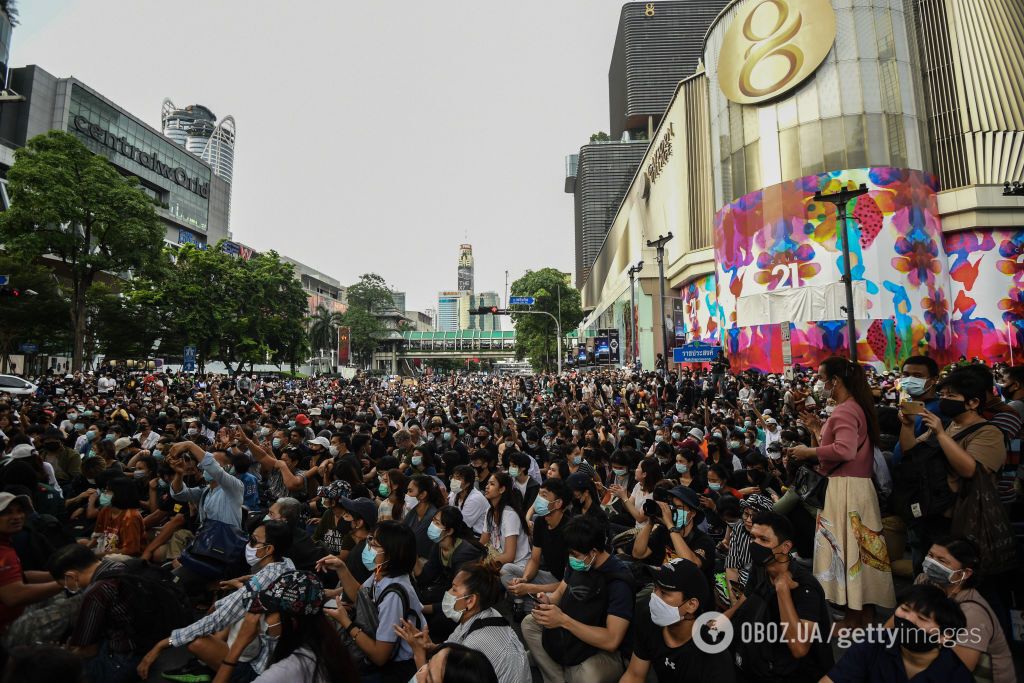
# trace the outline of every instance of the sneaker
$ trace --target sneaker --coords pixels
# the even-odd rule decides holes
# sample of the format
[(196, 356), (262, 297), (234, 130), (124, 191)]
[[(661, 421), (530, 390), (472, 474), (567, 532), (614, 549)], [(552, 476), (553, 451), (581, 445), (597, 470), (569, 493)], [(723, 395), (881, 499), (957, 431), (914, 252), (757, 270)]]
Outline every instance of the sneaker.
[(192, 659), (182, 666), (177, 668), (164, 671), (161, 675), (165, 679), (179, 683), (207, 683), (213, 679), (215, 672), (209, 668), (197, 659)]

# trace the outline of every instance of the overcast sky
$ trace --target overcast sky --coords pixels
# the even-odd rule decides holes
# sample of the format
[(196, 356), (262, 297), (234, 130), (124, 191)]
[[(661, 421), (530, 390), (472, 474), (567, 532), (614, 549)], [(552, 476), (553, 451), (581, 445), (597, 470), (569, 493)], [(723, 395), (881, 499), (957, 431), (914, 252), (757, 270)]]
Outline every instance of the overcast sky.
[(238, 129), (231, 220), (234, 238), (261, 251), (272, 248), (350, 284), (363, 272), (379, 272), (395, 289), (407, 291), (410, 310), (435, 306), (437, 290), (455, 289), (458, 245), (466, 239), (474, 246), (477, 291), (504, 291), (506, 268), (514, 282), (525, 270), (551, 266), (571, 272), (574, 261), (572, 196), (564, 194), (564, 155), (577, 150), (596, 130), (609, 130), (607, 74), (622, 0), (520, 0), (502, 3), (461, 0), (410, 0), (265, 2), (260, 0), (19, 0), (20, 24), (13, 37), (11, 65), (36, 64), (59, 77), (74, 76), (158, 129), (161, 100), (169, 96), (178, 106), (201, 102), (219, 117), (234, 114)]

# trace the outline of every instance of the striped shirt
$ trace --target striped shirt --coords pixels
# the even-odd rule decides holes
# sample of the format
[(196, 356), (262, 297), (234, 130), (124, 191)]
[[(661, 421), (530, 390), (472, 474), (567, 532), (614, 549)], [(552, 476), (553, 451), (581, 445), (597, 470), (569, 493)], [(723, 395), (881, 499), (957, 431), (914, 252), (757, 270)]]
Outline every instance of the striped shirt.
[(472, 624), (477, 620), (483, 618), (502, 617), (495, 608), (489, 608), (475, 615), (465, 622), (458, 625), (447, 642), (458, 643), (481, 652), (491, 663), (496, 671), (498, 683), (519, 683), (532, 680), (528, 658), (523, 646), (510, 625), (504, 627), (498, 626), (486, 626), (469, 633)]
[[(295, 567), (291, 559), (285, 557), (282, 561), (269, 564), (252, 576), (243, 587), (216, 602), (214, 606), (214, 611), (188, 626), (172, 631), (169, 641), (172, 647), (182, 647), (203, 636), (211, 635), (233, 625), (244, 618), (252, 602), (254, 594), (262, 590), (284, 573), (295, 571)], [(275, 642), (264, 635), (260, 635), (260, 653), (249, 663), (257, 674), (264, 672)]]
[(106, 578), (110, 575), (127, 570), (125, 563), (115, 560), (105, 560), (95, 572), (91, 582), (85, 590), (82, 603), (69, 645), (79, 647), (97, 645), (102, 641), (106, 641), (111, 652), (119, 654), (129, 654), (134, 653), (138, 644), (130, 637), (133, 629), (131, 612), (125, 600), (120, 594), (120, 585), (116, 578)]

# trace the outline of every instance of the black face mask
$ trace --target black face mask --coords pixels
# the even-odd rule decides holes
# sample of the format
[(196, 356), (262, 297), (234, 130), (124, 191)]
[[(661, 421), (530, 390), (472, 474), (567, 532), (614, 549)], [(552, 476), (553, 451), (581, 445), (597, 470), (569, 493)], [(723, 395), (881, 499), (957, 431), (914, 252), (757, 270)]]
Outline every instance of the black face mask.
[(939, 411), (942, 416), (952, 419), (963, 413), (967, 410), (964, 400), (957, 399), (941, 398), (939, 404)]
[(771, 563), (775, 558), (775, 554), (773, 548), (763, 546), (755, 542), (751, 542), (749, 546), (749, 551), (753, 566), (764, 566)]
[(896, 643), (909, 651), (917, 653), (923, 653), (931, 651), (939, 647), (938, 640), (910, 621), (894, 615), (894, 623), (896, 634)]
[(61, 450), (61, 444), (58, 442), (52, 442), (44, 444), (44, 449), (53, 452)]
[(352, 530), (352, 522), (344, 519), (340, 518), (336, 525), (336, 531), (340, 534), (345, 535), (349, 534)]

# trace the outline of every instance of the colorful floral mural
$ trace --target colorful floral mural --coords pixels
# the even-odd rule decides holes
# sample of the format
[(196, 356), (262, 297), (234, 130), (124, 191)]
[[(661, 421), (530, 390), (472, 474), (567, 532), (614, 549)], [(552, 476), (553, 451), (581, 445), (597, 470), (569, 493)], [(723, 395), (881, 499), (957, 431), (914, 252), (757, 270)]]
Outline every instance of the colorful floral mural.
[(1005, 229), (975, 229), (944, 235), (944, 250), (948, 260), (952, 304), (950, 308), (953, 343), (951, 354), (954, 358), (976, 356), (990, 362), (1011, 361), (1011, 342), (1013, 361), (1020, 362), (1024, 357), (1024, 227)]
[(682, 326), (685, 333), (685, 342), (698, 341), (721, 344), (721, 335), (720, 316), (714, 275), (707, 275), (691, 281), (682, 288), (681, 293), (683, 309)]
[[(754, 297), (793, 288), (817, 287), (824, 291), (842, 279), (841, 239), (834, 204), (813, 201), (817, 190), (828, 193), (865, 184), (869, 192), (848, 204), (852, 280), (864, 282), (867, 318), (858, 323), (858, 357), (877, 366), (894, 367), (910, 354), (927, 352), (941, 362), (959, 356), (956, 323), (950, 324), (950, 316), (959, 312), (958, 300), (950, 295), (935, 193), (938, 188), (934, 176), (919, 171), (891, 168), (861, 168), (809, 176), (751, 193), (722, 208), (716, 215), (714, 228), (717, 289), (699, 279), (683, 289), (683, 297), (694, 310), (686, 316), (688, 325), (702, 339), (708, 338), (709, 316), (717, 319), (718, 331), (736, 369), (752, 368), (779, 373), (783, 369), (780, 325), (766, 320), (737, 320), (737, 301), (742, 297)], [(791, 323), (791, 345), (794, 364), (814, 368), (826, 357), (848, 352), (847, 325), (845, 319)], [(1016, 259), (1023, 245), (1007, 236), (1008, 244), (1000, 248), (1000, 272), (1019, 281), (1021, 274)], [(1024, 299), (1003, 294), (993, 321), (1006, 317), (1021, 321)], [(716, 290), (718, 295), (710, 299), (703, 294)], [(1000, 239), (990, 237), (993, 250)]]

